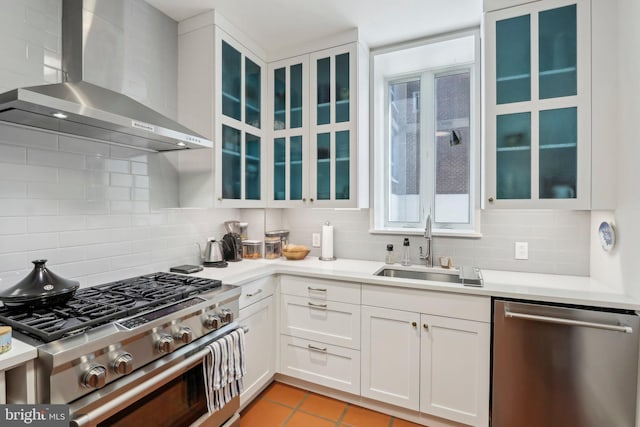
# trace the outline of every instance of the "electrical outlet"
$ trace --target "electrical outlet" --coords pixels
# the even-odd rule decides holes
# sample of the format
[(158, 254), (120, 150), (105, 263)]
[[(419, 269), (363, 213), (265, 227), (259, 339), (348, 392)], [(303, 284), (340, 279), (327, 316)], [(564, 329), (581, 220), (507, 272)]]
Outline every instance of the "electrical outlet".
[(312, 247), (320, 247), (321, 245), (320, 237), (320, 233), (312, 233)]
[(522, 260), (527, 260), (528, 258), (528, 242), (515, 242), (515, 259)]

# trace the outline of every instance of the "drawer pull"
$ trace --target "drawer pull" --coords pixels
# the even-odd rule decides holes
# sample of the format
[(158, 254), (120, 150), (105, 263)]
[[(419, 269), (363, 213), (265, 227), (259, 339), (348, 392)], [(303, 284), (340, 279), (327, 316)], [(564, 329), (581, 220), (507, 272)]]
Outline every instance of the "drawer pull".
[(254, 293), (247, 293), (246, 296), (248, 297), (252, 297), (257, 295), (263, 292), (263, 290), (261, 289), (256, 290)]
[(427, 331), (429, 331), (429, 325), (425, 323), (424, 325), (423, 323), (423, 328)]
[(325, 347), (323, 348), (314, 346), (310, 344), (309, 343), (308, 347), (311, 351), (312, 350), (320, 352), (327, 352), (327, 348)]
[(411, 323), (412, 327), (415, 327), (413, 328), (417, 327), (417, 323), (415, 321)]
[(327, 304), (318, 304), (310, 302), (308, 302), (308, 305), (311, 307), (321, 309), (325, 309), (327, 308)]
[(315, 288), (308, 286), (308, 290), (310, 291), (321, 292), (327, 292), (327, 289), (325, 288)]

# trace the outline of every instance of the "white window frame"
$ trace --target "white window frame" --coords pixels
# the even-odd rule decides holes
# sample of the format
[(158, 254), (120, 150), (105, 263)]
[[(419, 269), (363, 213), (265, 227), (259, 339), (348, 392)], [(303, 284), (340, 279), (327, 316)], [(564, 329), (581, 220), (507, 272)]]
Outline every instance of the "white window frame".
[[(434, 107), (426, 104), (433, 101), (435, 77), (469, 71), (471, 96), (470, 115), (470, 181), (469, 224), (433, 223), (433, 234), (443, 236), (480, 237), (480, 223), (479, 206), (481, 182), (480, 167), (481, 162), (480, 99), (480, 39), (479, 30), (470, 30), (400, 46), (373, 51), (371, 55), (372, 111), (373, 118), (371, 128), (374, 148), (372, 159), (371, 177), (372, 189), (371, 193), (372, 201), (370, 232), (382, 234), (424, 234), (426, 217), (433, 208), (435, 200), (435, 162), (429, 166), (429, 158), (433, 159), (435, 155), (435, 143), (425, 144), (423, 138), (420, 153), (421, 158), (420, 195), (420, 217), (418, 222), (400, 224), (387, 222), (387, 212), (390, 193), (389, 178), (389, 145), (390, 141), (389, 124), (389, 84), (413, 80), (420, 76), (422, 94), (427, 93), (431, 96), (421, 96), (420, 107), (421, 138), (435, 133), (435, 124)], [(438, 49), (441, 43), (449, 48), (463, 46), (468, 51), (467, 56), (461, 55), (452, 59), (445, 58), (425, 61), (435, 61), (435, 64), (425, 65), (419, 60), (413, 60), (420, 48)], [(402, 55), (405, 51), (412, 59), (402, 62)], [(432, 220), (436, 216), (432, 213)], [(396, 53), (402, 54), (396, 57)]]

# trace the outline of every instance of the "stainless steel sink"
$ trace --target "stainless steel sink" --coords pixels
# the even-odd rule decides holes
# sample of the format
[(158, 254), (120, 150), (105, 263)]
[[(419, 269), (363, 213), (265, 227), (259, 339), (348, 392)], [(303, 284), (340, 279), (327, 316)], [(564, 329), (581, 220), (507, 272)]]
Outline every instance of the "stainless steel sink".
[(411, 270), (386, 267), (374, 273), (377, 276), (410, 279), (425, 280), (450, 283), (462, 284), (468, 286), (483, 286), (483, 281), (479, 269), (475, 268), (461, 268), (461, 274), (457, 271), (449, 273), (420, 270)]

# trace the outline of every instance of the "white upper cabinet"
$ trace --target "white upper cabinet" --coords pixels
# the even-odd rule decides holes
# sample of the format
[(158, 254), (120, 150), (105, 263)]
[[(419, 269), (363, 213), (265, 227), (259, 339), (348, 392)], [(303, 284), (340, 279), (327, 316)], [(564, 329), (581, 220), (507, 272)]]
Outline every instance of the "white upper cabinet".
[(343, 38), (335, 39), (339, 47), (318, 51), (319, 46), (333, 46), (330, 41), (316, 43), (306, 51), (301, 46), (302, 55), (285, 56), (289, 59), (266, 62), (267, 53), (213, 11), (179, 22), (179, 121), (214, 140), (214, 151), (196, 150), (178, 153), (180, 207), (368, 207), (368, 50), (357, 42), (357, 31), (348, 42)]
[(590, 179), (591, 158), (590, 107), (590, 10), (588, 1), (545, 0), (485, 14), (486, 49), (486, 206), (500, 208), (508, 207), (525, 208), (530, 207), (551, 208), (589, 209), (591, 190)]
[(366, 207), (368, 203), (368, 53), (358, 42), (352, 42), (341, 46), (314, 52), (269, 64), (269, 126), (273, 129), (270, 143), (269, 196), (269, 206), (280, 207)]

